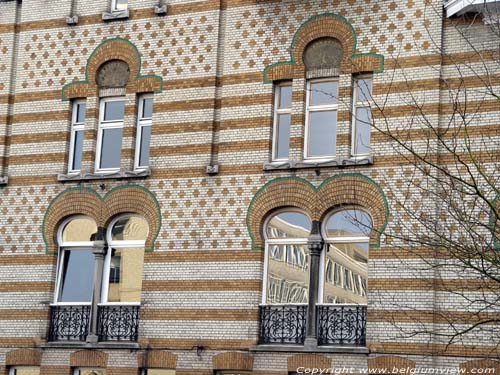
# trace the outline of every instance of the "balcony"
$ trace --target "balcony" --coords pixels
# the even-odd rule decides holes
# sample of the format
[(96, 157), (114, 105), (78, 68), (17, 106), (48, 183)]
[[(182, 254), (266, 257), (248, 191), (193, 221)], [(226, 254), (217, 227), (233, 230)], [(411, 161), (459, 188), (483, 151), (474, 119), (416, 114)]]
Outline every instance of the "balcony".
[(466, 13), (482, 13), (487, 19), (489, 15), (500, 14), (500, 0), (447, 0), (444, 5), (446, 12), (447, 18), (456, 15), (462, 15)]
[[(367, 307), (363, 305), (317, 305), (317, 346), (335, 346), (366, 347), (366, 323)], [(308, 306), (304, 305), (265, 305), (260, 307), (260, 316), (261, 322), (259, 344), (293, 344), (304, 345), (306, 333)]]
[[(99, 342), (136, 342), (138, 339), (139, 315), (140, 305), (125, 305), (103, 304), (98, 306), (96, 334)], [(48, 342), (66, 341), (81, 342), (85, 342), (91, 332), (91, 324), (92, 318), (91, 305), (52, 305), (50, 312), (50, 324), (48, 338)]]

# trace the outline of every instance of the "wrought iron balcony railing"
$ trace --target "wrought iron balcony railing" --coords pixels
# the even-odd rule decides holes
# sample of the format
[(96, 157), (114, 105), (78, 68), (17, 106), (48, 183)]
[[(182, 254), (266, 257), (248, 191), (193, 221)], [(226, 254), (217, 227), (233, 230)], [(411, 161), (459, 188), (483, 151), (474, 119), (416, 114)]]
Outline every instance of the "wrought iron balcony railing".
[(341, 345), (366, 346), (366, 319), (367, 307), (364, 305), (317, 305), (317, 312), (318, 345)]
[(98, 310), (98, 314), (97, 333), (99, 341), (137, 341), (138, 337), (139, 315), (140, 305), (99, 305)]
[(52, 305), (50, 309), (50, 325), (48, 337), (48, 341), (72, 340), (77, 341), (85, 341), (88, 335), (89, 329), (91, 307), (89, 303), (88, 305)]
[(305, 339), (306, 331), (307, 305), (268, 305), (260, 307), (260, 317), (261, 323), (259, 344), (265, 344), (280, 343), (303, 344)]

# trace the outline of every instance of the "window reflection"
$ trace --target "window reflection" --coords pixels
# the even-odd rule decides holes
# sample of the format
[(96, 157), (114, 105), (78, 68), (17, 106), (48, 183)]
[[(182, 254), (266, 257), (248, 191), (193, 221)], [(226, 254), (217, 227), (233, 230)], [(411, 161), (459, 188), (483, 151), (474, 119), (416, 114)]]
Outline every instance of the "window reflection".
[(71, 250), (65, 249), (63, 253), (60, 285), (58, 302), (91, 302), (93, 291), (94, 265), (94, 257), (92, 249), (83, 249)]
[(94, 220), (86, 217), (76, 217), (78, 218), (71, 219), (65, 226), (62, 232), (62, 239), (63, 243), (70, 242), (87, 242), (93, 240), (93, 236), (97, 231), (97, 225)]

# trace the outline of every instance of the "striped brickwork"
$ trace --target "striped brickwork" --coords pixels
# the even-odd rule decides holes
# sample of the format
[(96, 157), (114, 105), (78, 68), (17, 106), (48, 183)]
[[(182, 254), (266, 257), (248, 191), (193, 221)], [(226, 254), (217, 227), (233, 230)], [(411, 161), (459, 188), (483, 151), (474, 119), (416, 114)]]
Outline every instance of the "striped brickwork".
[[(486, 81), (495, 90), (499, 89), (498, 46), (481, 21), (442, 20), (442, 1), (315, 0), (311, 1), (268, 0), (170, 1), (166, 17), (154, 14), (154, 0), (130, 1), (130, 19), (104, 22), (101, 13), (109, 10), (109, 1), (74, 0), (79, 23), (67, 26), (71, 0), (49, 2), (26, 1), (16, 8), (16, 1), (0, 1), (0, 176), (8, 176), (8, 184), (0, 190), (0, 375), (13, 365), (40, 365), (42, 375), (70, 375), (73, 366), (107, 367), (107, 374), (136, 375), (141, 367), (172, 369), (183, 375), (213, 375), (215, 370), (268, 375), (286, 375), (299, 366), (367, 368), (423, 367), (464, 368), (499, 365), (482, 360), (499, 356), (486, 334), (472, 333), (465, 341), (448, 345), (440, 340), (401, 335), (401, 331), (447, 326), (451, 322), (462, 326), (495, 316), (494, 311), (471, 315), (452, 291), (463, 291), (472, 299), (494, 285), (485, 285), (472, 276), (450, 272), (437, 275), (428, 267), (428, 260), (447, 258), (435, 249), (410, 247), (377, 233), (370, 240), (368, 331), (368, 354), (336, 353), (255, 352), (250, 350), (257, 343), (264, 263), (262, 224), (270, 211), (285, 206), (300, 207), (317, 221), (339, 204), (360, 204), (372, 214), (376, 228), (402, 233), (398, 220), (413, 221), (393, 202), (404, 194), (406, 178), (414, 173), (414, 164), (382, 133), (372, 132), (373, 164), (354, 167), (263, 171), (263, 164), (270, 161), (273, 114), (273, 80), (294, 79), (290, 155), (295, 162), (303, 159), (305, 130), (305, 71), (300, 56), (309, 41), (326, 36), (338, 37), (350, 54), (342, 63), (337, 141), (338, 153), (347, 156), (351, 146), (351, 72), (374, 72), (373, 97), (385, 107), (372, 109), (377, 124), (394, 128), (395, 132), (424, 150), (430, 136), (424, 125), (408, 120), (422, 111), (431, 122), (445, 124), (457, 110), (448, 101), (448, 93), (466, 86), (470, 92), (469, 106), (477, 116), (469, 131), (481, 161), (492, 169), (500, 156), (499, 105), (481, 91)], [(46, 347), (49, 306), (53, 299), (57, 259), (56, 230), (66, 216), (85, 212), (103, 226), (116, 214), (134, 211), (147, 219), (150, 229), (145, 257), (138, 348), (110, 348)], [(149, 177), (61, 183), (57, 176), (67, 172), (71, 107), (69, 98), (87, 97), (87, 106), (82, 171), (93, 172), (100, 102), (94, 74), (101, 63), (121, 57), (128, 62), (134, 77), (127, 89), (121, 165), (123, 170), (133, 169), (136, 133), (137, 93), (155, 91), (151, 147), (151, 173)], [(417, 207), (433, 204), (416, 189), (409, 189), (408, 203)], [(460, 40), (457, 26), (471, 33), (479, 53)], [(219, 163), (218, 175), (207, 175), (205, 166)], [(486, 148), (479, 142), (486, 137), (493, 142)], [(441, 156), (441, 163), (454, 163), (449, 157)]]

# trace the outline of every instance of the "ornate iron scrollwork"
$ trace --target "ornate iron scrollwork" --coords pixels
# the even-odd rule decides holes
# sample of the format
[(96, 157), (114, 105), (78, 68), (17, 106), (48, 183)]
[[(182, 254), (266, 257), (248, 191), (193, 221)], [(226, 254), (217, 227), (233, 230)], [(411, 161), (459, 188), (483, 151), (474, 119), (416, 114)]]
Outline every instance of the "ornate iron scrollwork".
[(367, 307), (362, 305), (317, 305), (318, 329), (318, 345), (345, 345), (366, 346), (366, 317)]
[(272, 305), (260, 307), (260, 319), (261, 323), (259, 344), (284, 343), (303, 344), (305, 339), (306, 331), (307, 306), (303, 305), (284, 305), (280, 306)]
[(80, 306), (76, 305), (59, 305), (55, 306), (51, 306), (50, 320), (50, 324), (48, 337), (48, 341), (72, 340), (81, 341), (85, 341), (87, 337), (89, 329), (90, 315), (91, 306), (87, 305)]
[(98, 325), (97, 332), (99, 341), (137, 341), (138, 337), (139, 315), (139, 306), (115, 305), (101, 305), (98, 309)]

